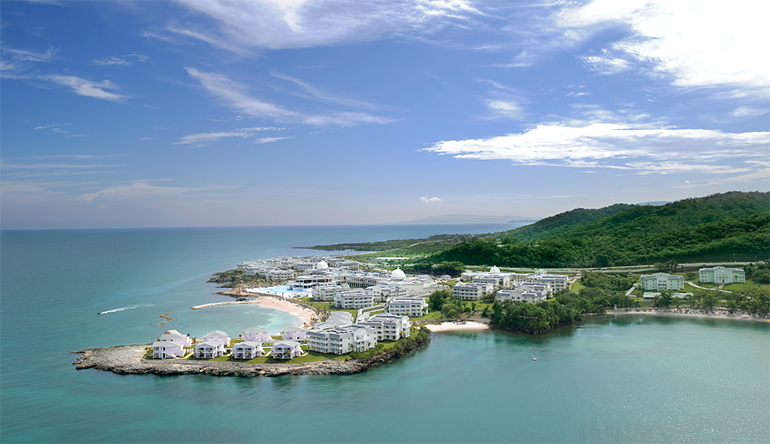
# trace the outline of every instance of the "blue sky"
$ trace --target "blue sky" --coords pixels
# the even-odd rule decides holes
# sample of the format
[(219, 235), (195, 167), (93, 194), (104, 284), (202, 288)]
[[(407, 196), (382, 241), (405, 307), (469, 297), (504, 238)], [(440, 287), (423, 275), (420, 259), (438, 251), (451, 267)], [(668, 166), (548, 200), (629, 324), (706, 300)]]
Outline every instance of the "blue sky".
[(670, 201), (728, 191), (770, 190), (770, 58), (765, 50), (770, 34), (765, 22), (770, 7), (759, 2), (637, 1), (476, 2), (472, 1), (278, 1), (252, 2), (186, 0), (163, 2), (1, 2), (1, 228), (52, 228), (288, 225), (391, 223), (444, 214), (543, 217), (578, 207), (593, 208), (624, 202)]

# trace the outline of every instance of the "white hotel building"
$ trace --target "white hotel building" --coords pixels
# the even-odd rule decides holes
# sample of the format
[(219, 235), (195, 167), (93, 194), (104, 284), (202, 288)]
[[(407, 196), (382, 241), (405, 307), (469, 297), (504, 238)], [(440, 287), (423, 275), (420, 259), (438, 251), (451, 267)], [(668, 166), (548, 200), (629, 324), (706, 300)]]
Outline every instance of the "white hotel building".
[(372, 328), (376, 334), (377, 341), (388, 340), (397, 340), (401, 338), (405, 338), (410, 336), (410, 323), (407, 316), (401, 316), (392, 314), (380, 313), (366, 320), (357, 322), (355, 325), (364, 325)]
[(642, 275), (640, 279), (641, 281), (641, 286), (643, 290), (663, 291), (676, 290), (684, 290), (684, 277), (677, 275), (671, 275), (667, 273), (656, 273), (651, 275)]
[(369, 290), (356, 289), (337, 293), (334, 297), (334, 306), (339, 308), (348, 309), (360, 309), (370, 307), (374, 305), (374, 293)]
[(712, 268), (703, 268), (699, 270), (699, 281), (703, 283), (717, 283), (721, 284), (734, 283), (745, 283), (745, 272), (743, 269), (735, 268), (726, 268), (722, 266), (717, 266)]
[(339, 355), (352, 352), (362, 352), (373, 348), (376, 344), (376, 335), (372, 328), (365, 326), (353, 324), (355, 325), (344, 326), (316, 331), (312, 330), (307, 333), (307, 345), (310, 350), (323, 353), (331, 353)]
[(459, 283), (454, 286), (452, 290), (453, 296), (461, 300), (479, 300), (486, 294), (490, 293), (495, 290), (491, 283), (483, 283), (479, 282), (475, 283), (471, 283)]
[(423, 316), (428, 313), (428, 305), (424, 298), (416, 297), (398, 297), (388, 300), (385, 305), (385, 312), (391, 314), (403, 316), (416, 317)]

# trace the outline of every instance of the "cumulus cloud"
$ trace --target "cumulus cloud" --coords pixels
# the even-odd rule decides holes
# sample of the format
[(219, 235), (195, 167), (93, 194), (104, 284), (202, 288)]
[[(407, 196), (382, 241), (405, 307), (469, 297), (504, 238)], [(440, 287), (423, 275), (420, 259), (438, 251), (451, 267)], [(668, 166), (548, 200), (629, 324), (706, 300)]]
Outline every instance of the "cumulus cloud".
[(541, 165), (582, 168), (604, 168), (626, 170), (640, 174), (687, 172), (714, 174), (744, 172), (752, 168), (730, 166), (729, 162), (766, 158), (770, 139), (770, 132), (736, 133), (724, 133), (720, 131), (696, 129), (642, 128), (638, 125), (618, 123), (592, 123), (581, 126), (572, 126), (554, 123), (544, 123), (520, 133), (481, 139), (453, 140), (439, 142), (423, 150), (464, 159), (491, 160), (506, 160), (518, 165)]
[(442, 200), (440, 198), (436, 197), (429, 198), (423, 197), (422, 196), (419, 200), (424, 203), (429, 204), (437, 204), (442, 203)]
[(391, 35), (406, 37), (413, 34), (431, 33), (449, 26), (463, 26), (474, 17), (482, 14), (466, 0), (428, 0), (406, 1), (380, 0), (371, 1), (335, 0), (308, 1), (304, 0), (268, 0), (260, 2), (233, 2), (226, 0), (177, 0), (193, 10), (206, 14), (220, 24), (219, 35), (215, 38), (190, 29), (175, 28), (177, 32), (188, 31), (189, 35), (231, 50), (247, 47), (262, 47), (272, 49), (301, 48), (353, 42), (371, 41)]
[(754, 0), (737, 0), (726, 4), (696, 0), (631, 0), (627, 1), (595, 0), (578, 6), (571, 3), (555, 15), (556, 26), (563, 34), (572, 33), (573, 41), (581, 40), (602, 28), (621, 25), (632, 31), (630, 36), (611, 45), (611, 49), (624, 57), (599, 60), (588, 58), (587, 62), (600, 62), (606, 67), (624, 68), (622, 59), (632, 59), (644, 64), (653, 64), (653, 73), (664, 73), (671, 76), (675, 85), (690, 87), (703, 87), (719, 85), (731, 85), (749, 88), (763, 88), (770, 85), (770, 59), (756, 54), (757, 42), (770, 41), (770, 29), (766, 25), (766, 14), (758, 13), (757, 4)]
[(100, 83), (95, 83), (76, 76), (55, 75), (51, 75), (44, 78), (58, 84), (71, 87), (74, 93), (83, 96), (112, 101), (120, 102), (127, 97), (107, 90), (117, 90), (116, 86), (106, 79)]
[(192, 145), (196, 147), (202, 147), (216, 142), (223, 138), (237, 137), (246, 138), (253, 136), (256, 133), (260, 131), (271, 130), (279, 130), (283, 128), (267, 127), (257, 127), (253, 128), (246, 128), (230, 131), (199, 133), (192, 134), (181, 137), (179, 139), (174, 145)]

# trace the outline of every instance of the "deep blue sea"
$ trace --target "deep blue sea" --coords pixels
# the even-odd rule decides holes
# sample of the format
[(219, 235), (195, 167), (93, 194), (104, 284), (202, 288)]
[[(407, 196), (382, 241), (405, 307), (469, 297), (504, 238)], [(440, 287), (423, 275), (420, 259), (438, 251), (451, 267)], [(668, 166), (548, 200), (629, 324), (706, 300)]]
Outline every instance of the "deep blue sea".
[[(204, 281), (214, 272), (234, 268), (238, 262), (283, 255), (310, 255), (318, 252), (291, 249), (295, 246), (422, 237), (442, 233), (481, 233), (511, 229), (510, 225), (419, 226), (282, 227), (31, 231), (0, 231), (0, 442), (512, 442), (617, 443), (666, 442), (679, 443), (770, 442), (770, 324), (729, 320), (628, 316), (595, 316), (580, 325), (537, 337), (491, 332), (436, 333), (429, 347), (395, 363), (351, 376), (254, 378), (191, 376), (118, 375), (94, 370), (74, 370), (72, 349), (152, 342), (164, 330), (176, 329), (196, 337), (216, 328), (237, 336), (247, 326), (261, 326), (276, 332), (296, 319), (284, 312), (256, 306), (228, 306), (189, 310), (192, 305), (229, 300)], [(158, 317), (168, 312), (171, 322)]]

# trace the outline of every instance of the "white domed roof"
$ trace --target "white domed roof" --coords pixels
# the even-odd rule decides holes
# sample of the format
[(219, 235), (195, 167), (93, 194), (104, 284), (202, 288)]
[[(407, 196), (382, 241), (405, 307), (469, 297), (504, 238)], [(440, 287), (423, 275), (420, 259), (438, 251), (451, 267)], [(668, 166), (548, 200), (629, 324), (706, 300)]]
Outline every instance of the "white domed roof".
[(498, 267), (494, 266), (490, 268), (490, 274), (500, 274), (500, 269)]
[(398, 268), (392, 272), (391, 275), (391, 279), (396, 279), (401, 280), (406, 278), (405, 273), (399, 268)]
[(329, 268), (327, 263), (326, 262), (322, 260), (323, 261), (319, 261), (316, 265), (316, 269), (325, 269)]

